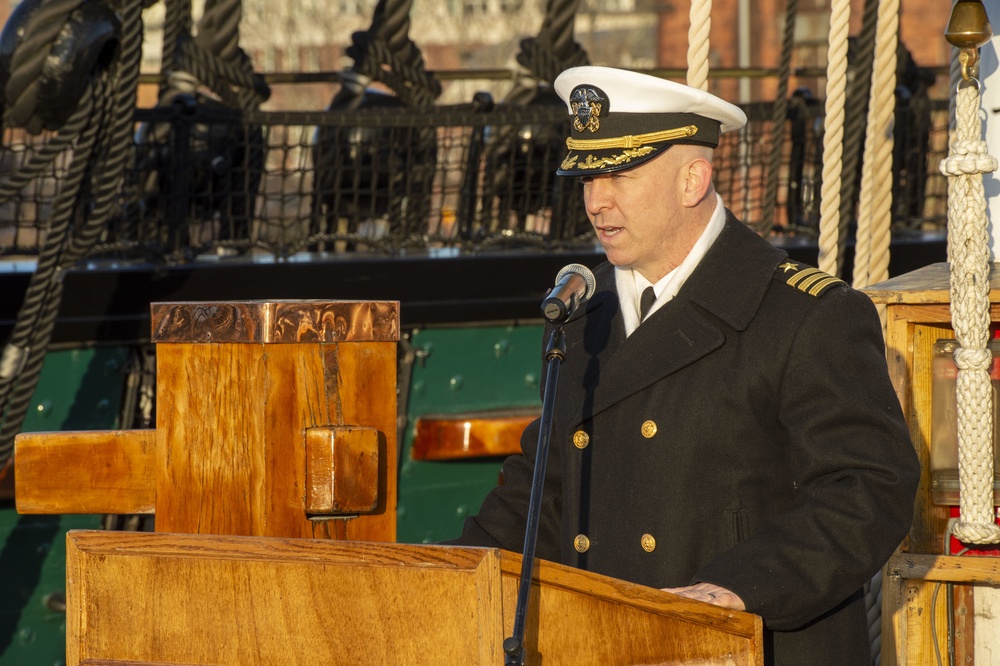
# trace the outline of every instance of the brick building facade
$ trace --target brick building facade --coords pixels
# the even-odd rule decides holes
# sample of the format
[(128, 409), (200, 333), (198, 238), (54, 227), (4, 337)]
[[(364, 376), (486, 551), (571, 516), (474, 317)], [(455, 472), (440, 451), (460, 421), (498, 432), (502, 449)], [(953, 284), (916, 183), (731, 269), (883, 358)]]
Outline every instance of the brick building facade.
[[(752, 67), (773, 68), (780, 64), (786, 1), (782, 0), (713, 0), (710, 48), (711, 67), (732, 68), (747, 64)], [(950, 56), (950, 47), (944, 36), (952, 5), (946, 0), (901, 0), (899, 37), (918, 65), (927, 67), (947, 66)], [(796, 23), (796, 47), (792, 62), (792, 68), (826, 67), (831, 5), (830, 0), (800, 0)], [(690, 1), (685, 0), (662, 0), (659, 30), (658, 66), (665, 68), (686, 67)], [(750, 99), (771, 99), (775, 93), (773, 81), (753, 81)], [(852, 0), (850, 35), (856, 35), (860, 30), (866, 0)], [(735, 84), (714, 81), (710, 83), (714, 92), (736, 98)], [(749, 24), (741, 29), (737, 21), (742, 3), (753, 8), (744, 11), (750, 18)], [(806, 81), (792, 81), (792, 90), (800, 83), (812, 88), (823, 83), (813, 79)], [(814, 90), (821, 97), (823, 90)]]
[[(376, 0), (339, 0), (330, 3), (313, 0), (244, 0), (240, 44), (251, 56), (258, 71), (333, 71), (350, 64), (343, 54), (353, 31), (367, 29)], [(521, 0), (413, 0), (410, 35), (422, 50), (428, 69), (513, 68), (520, 38), (536, 33), (542, 24), (546, 3)], [(594, 63), (639, 68), (686, 68), (690, 6), (690, 0), (580, 0), (574, 33)], [(713, 68), (757, 67), (773, 68), (779, 65), (786, 0), (713, 0), (710, 64)], [(900, 37), (919, 66), (946, 66), (950, 48), (943, 36), (952, 3), (947, 0), (900, 0)], [(792, 67), (825, 67), (831, 0), (800, 0), (796, 25), (796, 48)], [(735, 82), (711, 81), (712, 90), (735, 99), (773, 99), (774, 79), (753, 81), (739, 90)], [(162, 18), (162, 2), (146, 11), (146, 71), (158, 71), (160, 42), (157, 27)], [(858, 33), (866, 0), (852, 0), (851, 35)], [(0, 0), (0, 21), (4, 22), (19, 0)], [(821, 80), (793, 81), (791, 86), (807, 85), (822, 97)], [(308, 107), (329, 96), (326, 89), (311, 98)], [(464, 98), (472, 94), (463, 89), (453, 96)], [(740, 23), (741, 12), (749, 21)]]

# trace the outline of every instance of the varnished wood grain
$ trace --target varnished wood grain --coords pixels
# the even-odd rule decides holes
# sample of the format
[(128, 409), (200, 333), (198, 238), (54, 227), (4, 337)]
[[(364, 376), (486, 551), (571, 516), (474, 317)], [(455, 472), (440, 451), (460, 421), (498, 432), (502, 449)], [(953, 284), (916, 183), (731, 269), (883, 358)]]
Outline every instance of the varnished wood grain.
[(145, 514), (153, 512), (155, 503), (155, 430), (127, 430), (123, 431), (81, 431), (22, 433), (15, 438), (15, 497), (18, 512), (25, 514)]
[[(536, 560), (534, 578), (541, 591), (540, 601), (536, 602), (536, 632), (543, 631), (548, 640), (556, 641), (559, 634), (565, 633), (560, 627), (571, 633), (580, 631), (583, 616), (605, 612), (618, 613), (623, 606), (657, 616), (669, 617), (683, 624), (679, 643), (671, 649), (675, 659), (687, 652), (687, 658), (695, 658), (689, 643), (709, 644), (719, 640), (718, 632), (747, 640), (735, 642), (741, 645), (736, 647), (726, 639), (719, 644), (737, 652), (759, 644), (761, 621), (757, 616), (693, 601), (652, 588), (609, 577), (598, 575), (544, 560)], [(515, 595), (519, 583), (522, 557), (518, 554), (500, 550), (502, 573), (511, 592)], [(644, 646), (649, 658), (662, 653), (657, 646)], [(513, 612), (510, 612), (505, 631), (513, 632)], [(593, 640), (602, 640), (607, 637), (595, 628)], [(589, 613), (578, 606), (584, 604), (595, 609)], [(512, 611), (516, 602), (513, 598), (507, 608)], [(543, 640), (537, 650), (544, 652), (545, 645)], [(664, 637), (658, 636), (653, 640), (662, 641)], [(576, 625), (576, 629), (568, 628), (568, 624)], [(637, 644), (631, 649), (640, 649)]]
[[(351, 538), (391, 541), (395, 539), (395, 482), (396, 456), (395, 343), (386, 342), (255, 344), (158, 344), (158, 403), (169, 417), (158, 422), (157, 530), (176, 532), (294, 537)], [(378, 449), (377, 504), (371, 513), (331, 525), (326, 521), (312, 521), (307, 514), (306, 429), (327, 426), (365, 427), (376, 431)]]
[(526, 426), (539, 415), (533, 413), (529, 414), (466, 415), (431, 417), (418, 418), (414, 427), (415, 433), (411, 448), (413, 459), (418, 460), (450, 460), (489, 456), (505, 456), (521, 452), (520, 439)]
[(73, 666), (85, 659), (151, 660), (221, 666), (348, 664), (502, 664), (499, 619), (499, 582), (496, 551), (381, 547), (306, 540), (249, 539), (140, 534), (140, 539), (108, 538), (106, 533), (70, 533), (68, 545), (68, 586), (67, 637), (67, 664)]
[[(159, 344), (157, 348), (157, 480), (156, 525), (158, 530), (194, 533), (262, 535), (268, 533), (267, 500), (264, 487), (267, 474), (265, 437), (267, 405), (263, 402), (269, 378), (263, 345)], [(288, 431), (286, 457), (293, 466), (303, 456), (293, 454), (295, 431)]]
[[(84, 660), (157, 660), (168, 663), (229, 665), (346, 663), (355, 664), (501, 664), (503, 638), (511, 633), (521, 557), (493, 549), (140, 533), (72, 532), (68, 536), (67, 665), (76, 666)], [(709, 606), (663, 592), (549, 563), (539, 563), (527, 636), (528, 664), (726, 664), (762, 666), (762, 625), (759, 617)]]
[(905, 660), (901, 662), (907, 666), (927, 666), (931, 655), (935, 655), (935, 644), (940, 654), (947, 655), (947, 646), (948, 632), (946, 599), (947, 593), (945, 584), (909, 579), (907, 583), (907, 592), (905, 620), (908, 626), (906, 633), (908, 642), (905, 652)]
[(306, 428), (306, 511), (312, 516), (327, 516), (366, 513), (375, 509), (377, 504), (379, 469), (379, 432), (373, 428), (345, 426), (325, 426)]
[(339, 424), (372, 427), (379, 431), (379, 460), (387, 462), (380, 464), (378, 484), (378, 504), (373, 512), (350, 521), (346, 525), (345, 538), (357, 541), (395, 541), (397, 494), (397, 454), (396, 345), (391, 343), (374, 343), (326, 345), (325, 374), (329, 383), (327, 391), (331, 403), (335, 402), (340, 414)]
[(940, 340), (954, 338), (953, 329), (948, 325), (933, 323), (911, 323), (910, 328), (912, 358), (909, 370), (910, 376), (911, 412), (909, 421), (911, 434), (921, 465), (921, 477), (915, 504), (914, 519), (911, 528), (908, 550), (919, 553), (940, 553), (943, 549), (943, 537), (950, 515), (950, 507), (940, 505), (934, 502), (931, 473), (931, 451), (933, 444), (932, 402), (934, 345)]

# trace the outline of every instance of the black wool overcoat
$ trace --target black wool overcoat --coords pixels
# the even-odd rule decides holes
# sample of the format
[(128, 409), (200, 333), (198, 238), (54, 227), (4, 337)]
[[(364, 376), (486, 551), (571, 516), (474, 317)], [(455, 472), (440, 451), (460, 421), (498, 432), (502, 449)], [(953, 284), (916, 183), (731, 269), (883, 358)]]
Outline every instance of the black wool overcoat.
[[(596, 268), (597, 292), (564, 327), (568, 354), (559, 372), (537, 556), (657, 588), (708, 582), (730, 589), (764, 620), (766, 663), (782, 666), (847, 666), (871, 663), (863, 587), (885, 562), (910, 528), (919, 468), (897, 397), (888, 377), (879, 318), (870, 299), (841, 282), (797, 264), (728, 213), (724, 229), (679, 293), (625, 338), (612, 265)], [(492, 491), (455, 543), (523, 550), (525, 521), (538, 440), (538, 422), (525, 429), (522, 453), (504, 463), (505, 484)]]

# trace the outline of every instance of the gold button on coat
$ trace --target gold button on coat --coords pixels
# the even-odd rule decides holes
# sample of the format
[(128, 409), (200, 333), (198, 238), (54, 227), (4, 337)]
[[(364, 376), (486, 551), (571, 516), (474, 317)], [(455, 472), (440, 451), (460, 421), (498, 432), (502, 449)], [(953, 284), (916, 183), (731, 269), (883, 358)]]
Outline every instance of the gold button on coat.
[(641, 541), (642, 548), (647, 552), (653, 552), (656, 547), (656, 543), (655, 538), (651, 535), (647, 533), (642, 536)]
[(578, 449), (582, 449), (586, 448), (589, 444), (590, 439), (588, 433), (582, 430), (579, 430), (574, 433), (573, 438), (573, 443)]
[(652, 420), (648, 420), (643, 423), (641, 427), (641, 431), (642, 435), (646, 438), (652, 438), (657, 432), (657, 427), (656, 423)]
[(574, 546), (577, 551), (581, 553), (588, 552), (590, 545), (590, 540), (586, 535), (580, 534), (575, 538), (574, 542)]

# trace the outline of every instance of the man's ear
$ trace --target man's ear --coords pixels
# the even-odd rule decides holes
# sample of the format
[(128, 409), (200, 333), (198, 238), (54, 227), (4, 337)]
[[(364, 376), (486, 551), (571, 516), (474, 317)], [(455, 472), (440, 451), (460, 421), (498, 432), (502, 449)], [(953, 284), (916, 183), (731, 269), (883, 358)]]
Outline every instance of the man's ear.
[(712, 184), (713, 167), (710, 161), (703, 157), (698, 157), (687, 164), (684, 173), (684, 185), (682, 205), (692, 207), (701, 203), (711, 190)]

